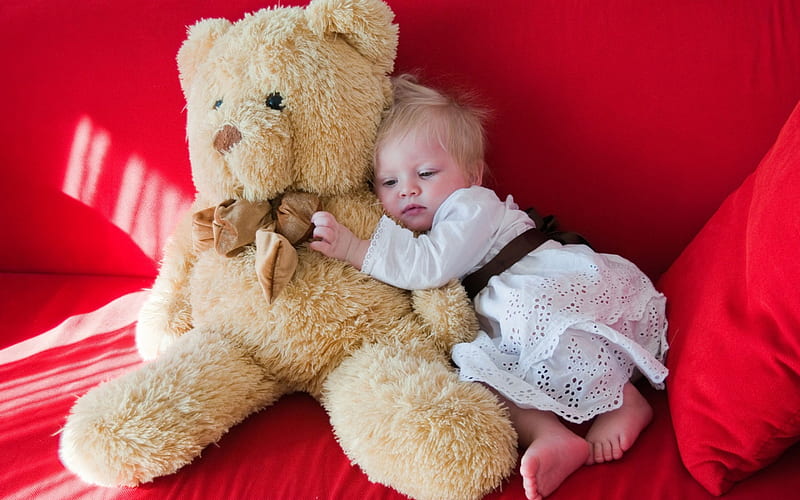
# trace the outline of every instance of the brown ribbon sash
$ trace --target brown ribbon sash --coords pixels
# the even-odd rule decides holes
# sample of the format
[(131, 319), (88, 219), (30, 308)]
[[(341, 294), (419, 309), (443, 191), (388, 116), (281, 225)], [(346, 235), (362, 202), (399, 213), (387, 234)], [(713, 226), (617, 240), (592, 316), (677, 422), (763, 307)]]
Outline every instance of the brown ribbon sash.
[(542, 218), (534, 208), (530, 208), (525, 211), (537, 226), (524, 232), (512, 240), (501, 249), (499, 253), (483, 266), (467, 276), (461, 282), (471, 300), (487, 285), (490, 278), (506, 270), (523, 257), (547, 241), (552, 239), (562, 244), (583, 244), (592, 247), (588, 240), (578, 233), (569, 231), (559, 231), (558, 222), (552, 214)]

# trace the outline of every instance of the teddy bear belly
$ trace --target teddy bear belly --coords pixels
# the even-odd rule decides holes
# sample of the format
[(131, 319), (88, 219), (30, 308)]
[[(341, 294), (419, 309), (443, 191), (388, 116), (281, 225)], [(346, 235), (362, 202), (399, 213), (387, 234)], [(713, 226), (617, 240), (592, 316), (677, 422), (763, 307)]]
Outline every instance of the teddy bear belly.
[(301, 247), (298, 254), (299, 261), (295, 276), (272, 304), (267, 303), (255, 274), (253, 253), (249, 250), (237, 257), (225, 258), (210, 250), (201, 254), (194, 268), (191, 283), (192, 315), (195, 329), (202, 331), (222, 331), (237, 338), (237, 342), (247, 347), (266, 369), (278, 374), (291, 389), (313, 392), (329, 370), (338, 365), (346, 354), (352, 352), (365, 342), (402, 342), (411, 330), (400, 325), (417, 317), (412, 312), (408, 293), (372, 279), (348, 265), (333, 261)]

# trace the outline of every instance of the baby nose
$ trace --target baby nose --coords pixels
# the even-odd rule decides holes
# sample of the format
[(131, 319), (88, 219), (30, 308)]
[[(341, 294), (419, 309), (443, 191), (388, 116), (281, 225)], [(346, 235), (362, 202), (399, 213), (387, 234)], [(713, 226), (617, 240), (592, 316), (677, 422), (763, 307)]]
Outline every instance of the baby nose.
[(401, 196), (405, 197), (408, 196), (415, 196), (419, 194), (419, 190), (417, 185), (413, 184), (408, 184), (410, 185), (405, 185), (401, 191)]

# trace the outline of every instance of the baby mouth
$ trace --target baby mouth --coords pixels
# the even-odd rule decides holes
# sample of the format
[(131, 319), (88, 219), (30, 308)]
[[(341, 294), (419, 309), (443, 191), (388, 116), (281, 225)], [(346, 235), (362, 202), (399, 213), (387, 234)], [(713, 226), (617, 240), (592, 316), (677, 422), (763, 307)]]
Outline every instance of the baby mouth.
[(412, 204), (407, 206), (402, 210), (402, 214), (405, 215), (414, 215), (419, 213), (425, 210), (425, 207), (421, 205)]

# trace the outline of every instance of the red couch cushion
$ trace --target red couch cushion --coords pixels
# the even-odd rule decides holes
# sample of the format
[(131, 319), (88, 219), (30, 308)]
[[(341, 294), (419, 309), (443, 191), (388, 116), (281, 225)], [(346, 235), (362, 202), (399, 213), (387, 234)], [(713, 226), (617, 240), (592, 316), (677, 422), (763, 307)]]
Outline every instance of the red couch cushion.
[[(90, 312), (125, 294), (149, 287), (153, 280), (149, 278), (91, 275), (44, 273), (0, 273), (0, 314), (2, 318), (3, 332), (0, 336), (0, 350), (47, 332), (69, 317)], [(0, 363), (5, 358), (0, 352)]]
[[(584, 232), (599, 248), (628, 256), (654, 277), (664, 271), (725, 197), (748, 174), (771, 142), (800, 93), (800, 44), (795, 43), (800, 23), (800, 4), (791, 0), (638, 3), (625, 0), (573, 3), (513, 0), (495, 4), (457, 0), (388, 0), (401, 27), (397, 71), (420, 70), (424, 76), (478, 90), (496, 112), (490, 126), (490, 162), (498, 190), (546, 213), (556, 213), (566, 227)], [(225, 16), (234, 21), (247, 12), (276, 3), (262, 0), (146, 2), (53, 0), (46, 2), (7, 0), (0, 11), (0, 50), (8, 78), (0, 79), (8, 119), (0, 121), (1, 202), (7, 223), (3, 241), (0, 310), (8, 343), (33, 335), (135, 288), (153, 274), (160, 245), (179, 215), (176, 207), (193, 193), (185, 139), (185, 117), (174, 57), (185, 35), (185, 27), (200, 18)], [(352, 467), (336, 443), (322, 408), (307, 396), (293, 395), (247, 419), (183, 470), (136, 489), (104, 489), (84, 484), (57, 461), (58, 432), (75, 398), (101, 381), (137, 367), (132, 324), (137, 308), (113, 312), (128, 322), (113, 328), (85, 326), (109, 311), (85, 314), (29, 343), (0, 351), (0, 498), (362, 498), (394, 500), (399, 494), (369, 482), (357, 467)], [(708, 499), (711, 495), (681, 466), (664, 391), (649, 392), (656, 418), (622, 461), (581, 468), (552, 495), (552, 499)], [(800, 445), (794, 445), (779, 461), (730, 490), (726, 500), (789, 498), (800, 489)], [(50, 227), (48, 245), (39, 245), (39, 230), (54, 215), (82, 220), (77, 233)], [(489, 499), (521, 498), (521, 480), (515, 475)], [(63, 273), (125, 275), (117, 283)], [(60, 273), (33, 279), (22, 273)], [(282, 4), (306, 4), (308, 0), (283, 0)], [(25, 228), (22, 240), (8, 236)], [(41, 211), (18, 211), (33, 204)]]
[(662, 278), (659, 285), (669, 299), (670, 340), (668, 394), (682, 460), (695, 478), (715, 495), (725, 492), (735, 483), (773, 461), (800, 436), (800, 295), (797, 290), (800, 268), (798, 249), (800, 242), (800, 109), (798, 105), (760, 165), (726, 201)]

